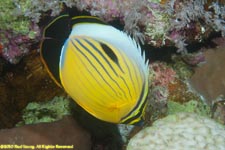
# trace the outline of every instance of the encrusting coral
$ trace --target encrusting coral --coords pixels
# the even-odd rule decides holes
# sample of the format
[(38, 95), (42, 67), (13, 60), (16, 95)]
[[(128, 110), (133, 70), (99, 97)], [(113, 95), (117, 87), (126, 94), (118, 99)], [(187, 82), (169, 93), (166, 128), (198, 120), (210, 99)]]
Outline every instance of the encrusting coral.
[(168, 64), (167, 63), (159, 62), (154, 62), (149, 64), (150, 69), (149, 78), (150, 88), (148, 98), (149, 103), (148, 104), (146, 111), (148, 112), (152, 112), (152, 114), (151, 115), (153, 120), (159, 118), (165, 114), (167, 110), (167, 106), (169, 94), (169, 85), (174, 82), (177, 76), (176, 72), (174, 71), (172, 67), (168, 66)]
[(216, 31), (221, 31), (222, 36), (224, 36), (225, 30), (224, 22), (225, 16), (224, 17), (225, 8), (223, 2), (219, 3), (218, 1), (196, 0), (186, 0), (182, 1), (178, 0), (173, 0), (168, 2), (166, 11), (170, 14), (171, 18), (170, 19), (170, 28), (169, 30), (170, 34), (168, 34), (169, 39), (174, 42), (176, 47), (178, 48), (178, 52), (185, 52), (186, 50), (185, 46), (189, 43), (193, 41), (198, 41), (200, 42), (209, 36), (209, 35), (213, 30)]
[(0, 1), (0, 44), (2, 45), (2, 49), (0, 52), (0, 56), (1, 56), (10, 62), (10, 63), (15, 64), (19, 62), (21, 58), (29, 52), (31, 45), (38, 41), (40, 36), (40, 31), (38, 25), (32, 22), (28, 17), (24, 16), (25, 14), (26, 8), (30, 6), (29, 1), (19, 0), (11, 1), (13, 0), (9, 0), (7, 1)]

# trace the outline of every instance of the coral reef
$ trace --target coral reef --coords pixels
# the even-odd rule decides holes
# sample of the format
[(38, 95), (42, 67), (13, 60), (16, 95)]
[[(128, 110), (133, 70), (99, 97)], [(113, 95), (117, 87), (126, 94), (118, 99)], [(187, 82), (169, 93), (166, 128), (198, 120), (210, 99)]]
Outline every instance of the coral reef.
[[(196, 66), (200, 64), (202, 59), (201, 58), (199, 59), (198, 55), (199, 55), (201, 54), (196, 54), (190, 53), (192, 54), (188, 54), (183, 56), (173, 55), (172, 57), (173, 65), (172, 63), (172, 68), (174, 68), (175, 72), (179, 75), (179, 79), (181, 79), (183, 81), (187, 80), (192, 76), (194, 72), (192, 66)], [(191, 58), (187, 56), (190, 55), (191, 55)], [(194, 56), (197, 55), (197, 58)]]
[(225, 27), (224, 24), (224, 18), (225, 20), (224, 13), (225, 9), (224, 4), (220, 3), (217, 1), (195, 0), (186, 0), (182, 1), (178, 0), (172, 0), (167, 3), (167, 7), (166, 11), (171, 15), (170, 22), (171, 26), (170, 27), (168, 36), (170, 40), (174, 42), (176, 47), (178, 47), (178, 52), (185, 52), (186, 50), (185, 46), (188, 45), (185, 43), (190, 43), (194, 41), (198, 41), (200, 42), (209, 36), (209, 35), (213, 30), (216, 31), (221, 31), (222, 36), (224, 36)]
[[(50, 102), (39, 102), (47, 99), (51, 99), (56, 95), (65, 95), (65, 93), (54, 84), (42, 67), (37, 46), (40, 42), (43, 29), (51, 19), (63, 12), (71, 11), (85, 11), (94, 16), (97, 16), (107, 22), (119, 27), (143, 44), (148, 44), (154, 47), (170, 46), (172, 45), (177, 47), (177, 52), (181, 52), (182, 55), (174, 55), (170, 63), (151, 60), (150, 66), (150, 87), (146, 117), (146, 125), (152, 124), (152, 122), (169, 114), (168, 118), (156, 121), (152, 127), (144, 129), (140, 134), (149, 130), (149, 135), (143, 135), (150, 139), (156, 138), (154, 142), (150, 141), (147, 142), (148, 150), (152, 146), (157, 146), (156, 149), (160, 149), (160, 142), (165, 143), (175, 149), (174, 146), (192, 145), (186, 149), (211, 149), (220, 149), (224, 143), (219, 140), (224, 140), (224, 130), (216, 123), (211, 120), (196, 115), (180, 112), (194, 112), (202, 116), (210, 116), (212, 113), (212, 118), (225, 125), (224, 82), (224, 71), (222, 70), (224, 62), (224, 38), (216, 39), (215, 43), (223, 46), (218, 49), (211, 51), (195, 51), (199, 49), (194, 47), (191, 51), (196, 53), (187, 53), (187, 46), (193, 43), (200, 42), (204, 42), (211, 34), (215, 32), (221, 37), (225, 36), (225, 10), (224, 1), (208, 0), (102, 0), (10, 0), (0, 2), (0, 56), (12, 64), (16, 64), (22, 62), (18, 65), (10, 65), (0, 58), (0, 94), (1, 98), (0, 113), (0, 128), (4, 128), (13, 127), (20, 119), (22, 109), (27, 105), (24, 111), (23, 121), (20, 123), (23, 127), (0, 131), (0, 141), (7, 140), (15, 141), (15, 133), (21, 133), (20, 136), (25, 138), (21, 142), (32, 140), (24, 137), (33, 136), (39, 141), (52, 139), (51, 143), (60, 139), (46, 136), (44, 133), (55, 132), (60, 135), (66, 135), (65, 139), (71, 134), (66, 134), (68, 130), (61, 130), (60, 126), (66, 126), (64, 121), (55, 131), (50, 129), (59, 123), (57, 120), (70, 113), (69, 101), (61, 97), (57, 97)], [(127, 138), (132, 136), (134, 130), (138, 130), (143, 127), (137, 127), (122, 125), (109, 124), (100, 121), (86, 113), (76, 108), (76, 114), (75, 118), (91, 133), (94, 144), (94, 149), (120, 149), (122, 144), (126, 144)], [(194, 72), (194, 76), (191, 79), (191, 85), (207, 99), (207, 105), (202, 101), (201, 96), (193, 91), (188, 82), (187, 82)], [(195, 137), (195, 141), (186, 142), (189, 137)], [(128, 149), (130, 149), (131, 142), (135, 141), (136, 136), (129, 142)], [(53, 123), (43, 124), (39, 122), (57, 121)], [(40, 124), (28, 126), (24, 124), (33, 124), (38, 122)], [(85, 145), (90, 149), (90, 142)], [(182, 138), (177, 135), (180, 130)], [(214, 100), (221, 95), (220, 100)], [(38, 134), (29, 132), (35, 130)], [(145, 141), (140, 137), (140, 143)], [(31, 100), (36, 102), (28, 104)], [(76, 131), (73, 135), (80, 134)], [(23, 57), (28, 54), (29, 52), (29, 57)], [(182, 140), (186, 141), (183, 145)], [(207, 63), (202, 65), (203, 61)], [(73, 141), (79, 141), (79, 138)], [(147, 51), (152, 49), (146, 48)], [(114, 24), (114, 21), (119, 24)], [(211, 111), (210, 106), (213, 106)], [(43, 135), (41, 138), (39, 134)]]
[(149, 65), (151, 71), (150, 72), (149, 79), (152, 86), (160, 86), (167, 87), (169, 83), (173, 82), (174, 81), (176, 77), (176, 73), (173, 69), (173, 68), (167, 65), (166, 63), (162, 62), (154, 62)]
[[(151, 44), (155, 46), (160, 46), (168, 44), (167, 40), (168, 41), (172, 42), (178, 47), (178, 51), (182, 52), (186, 50), (185, 46), (187, 46), (185, 42), (189, 43), (193, 41), (200, 41), (209, 35), (212, 30), (219, 31), (224, 35), (225, 28), (224, 27), (224, 11), (225, 9), (223, 5), (217, 2), (208, 3), (204, 0), (197, 1), (195, 0), (186, 0), (182, 1), (178, 0), (168, 1), (152, 0), (136, 1), (138, 0), (126, 1), (112, 1), (110, 0), (106, 1), (102, 1), (96, 0), (92, 3), (87, 0), (85, 1), (79, 1), (76, 5), (77, 9), (86, 10), (92, 14), (100, 17), (107, 21), (110, 21), (114, 19), (120, 19), (123, 24), (124, 22), (124, 29), (142, 42), (146, 39), (146, 42)], [(109, 10), (109, 6), (111, 6)]]
[(225, 142), (225, 127), (211, 119), (194, 114), (190, 113), (179, 113), (174, 115), (170, 115), (165, 118), (155, 121), (152, 126), (144, 128), (130, 140), (126, 150), (158, 150), (163, 149), (172, 150), (176, 149), (191, 150), (215, 150), (213, 149), (220, 150), (224, 150), (225, 145), (224, 140)]
[(181, 104), (187, 102), (191, 100), (201, 100), (201, 99), (200, 95), (192, 90), (191, 91), (191, 87), (189, 86), (187, 81), (184, 81), (177, 79), (176, 78), (175, 82), (170, 84), (168, 88), (169, 93), (168, 100), (181, 103)]
[(178, 48), (178, 52), (186, 52), (186, 45), (192, 42), (200, 42), (207, 38), (212, 32), (220, 32), (223, 37), (225, 33), (224, 18), (225, 20), (225, 8), (223, 2), (200, 0), (174, 0), (170, 1), (156, 0), (144, 0), (140, 1), (136, 0), (62, 0), (58, 1), (52, 0), (35, 0), (31, 1), (27, 0), (9, 0), (0, 2), (1, 15), (0, 20), (0, 44), (3, 46), (1, 55), (11, 63), (18, 63), (21, 57), (28, 53), (30, 45), (40, 41), (40, 29), (46, 24), (40, 24), (40, 21), (49, 16), (54, 17), (60, 14), (63, 10), (67, 10), (67, 8), (76, 9), (89, 12), (92, 15), (97, 16), (108, 22), (118, 20), (124, 25), (124, 30), (143, 43), (147, 43), (159, 47), (165, 45), (174, 45)]
[(172, 114), (176, 112), (194, 112), (203, 115), (210, 116), (211, 114), (210, 105), (208, 106), (199, 94), (193, 90), (188, 81), (193, 74), (193, 70), (190, 65), (184, 62), (182, 57), (176, 56), (174, 55), (172, 59), (173, 63), (168, 63), (157, 61), (149, 64), (150, 70), (149, 77), (150, 85), (148, 98), (148, 102), (146, 117), (147, 122), (152, 122), (160, 118), (167, 116), (168, 114)]
[(34, 124), (44, 122), (51, 122), (56, 121), (62, 119), (63, 116), (72, 114), (72, 106), (70, 105), (75, 104), (68, 99), (63, 98), (65, 97), (54, 97), (51, 101), (41, 102), (42, 103), (33, 102), (29, 103), (23, 111), (23, 117), (22, 115), (23, 120), (17, 124), (17, 126), (21, 126), (27, 124)]
[[(151, 44), (155, 46), (160, 46), (168, 44), (167, 40), (168, 41), (173, 42), (180, 52), (186, 52), (185, 44), (194, 41), (201, 41), (209, 35), (213, 30), (217, 31), (221, 31), (223, 37), (225, 29), (224, 26), (224, 15), (225, 7), (221, 4), (217, 2), (212, 1), (208, 4), (206, 0), (195, 1), (197, 0), (185, 0), (183, 1), (177, 0), (162, 2), (164, 1), (145, 0), (140, 2), (136, 0), (130, 1), (102, 1), (96, 0), (92, 3), (87, 0), (85, 1), (79, 1), (76, 6), (77, 8), (82, 10), (86, 10), (92, 14), (100, 17), (108, 21), (115, 19), (120, 19), (123, 24), (124, 22), (124, 29), (142, 42), (146, 39), (146, 42)], [(113, 7), (108, 10), (109, 5)]]
[(41, 62), (39, 52), (33, 51), (23, 58), (19, 64), (13, 65), (9, 64), (6, 60), (0, 58), (0, 95), (1, 99), (0, 104), (0, 128), (9, 128), (14, 127), (16, 123), (18, 123), (21, 119), (22, 110), (25, 108), (28, 103), (32, 101), (35, 102), (39, 102), (51, 99), (56, 95), (61, 96), (65, 96), (64, 91), (55, 84), (52, 80)]

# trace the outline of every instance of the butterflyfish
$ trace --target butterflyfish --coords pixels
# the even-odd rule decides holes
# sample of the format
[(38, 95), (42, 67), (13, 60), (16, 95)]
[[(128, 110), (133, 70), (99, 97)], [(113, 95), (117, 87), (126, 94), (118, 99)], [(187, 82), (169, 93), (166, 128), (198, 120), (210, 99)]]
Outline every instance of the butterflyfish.
[(71, 17), (68, 15), (61, 15), (53, 20), (50, 24), (47, 25), (43, 32), (43, 38), (40, 50), (42, 60), (48, 72), (54, 81), (68, 93), (74, 101), (82, 107), (86, 111), (95, 117), (101, 120), (112, 123), (135, 124), (143, 120), (146, 106), (148, 90), (148, 62), (138, 43), (132, 38), (124, 32), (106, 23), (97, 17), (91, 16), (81, 16)]

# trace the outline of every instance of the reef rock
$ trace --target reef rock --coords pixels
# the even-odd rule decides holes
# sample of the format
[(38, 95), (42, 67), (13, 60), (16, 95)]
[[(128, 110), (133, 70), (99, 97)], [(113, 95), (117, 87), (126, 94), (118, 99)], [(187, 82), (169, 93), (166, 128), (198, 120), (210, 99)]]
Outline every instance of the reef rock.
[(225, 96), (225, 73), (224, 69), (225, 63), (225, 49), (224, 51), (225, 46), (223, 46), (216, 49), (211, 49), (204, 52), (206, 63), (201, 66), (196, 68), (195, 72), (190, 81), (190, 82), (194, 89), (202, 95), (207, 101), (210, 105), (211, 104), (213, 99), (214, 101), (218, 96), (222, 95)]
[(31, 146), (31, 147), (27, 149), (32, 149), (32, 146), (38, 146), (43, 147), (40, 149), (45, 149), (44, 146), (55, 146), (55, 148), (51, 147), (55, 150), (57, 145), (59, 147), (56, 149), (61, 149), (60, 146), (69, 146), (71, 150), (72, 149), (83, 150), (90, 150), (91, 148), (91, 137), (89, 133), (79, 126), (75, 120), (71, 117), (69, 116), (65, 116), (62, 120), (50, 123), (43, 123), (31, 125), (27, 125), (20, 127), (10, 129), (6, 129), (0, 130), (0, 144), (5, 145), (5, 144), (9, 144), (11, 146), (21, 146), (22, 149), (27, 148), (24, 146)]
[(66, 95), (62, 89), (57, 86), (49, 76), (43, 65), (41, 61), (39, 52), (35, 50), (35, 51), (30, 52), (28, 56), (24, 57), (20, 63), (16, 65), (11, 65), (2, 59), (0, 57), (0, 129), (6, 128), (10, 128), (14, 127), (17, 122), (21, 121), (22, 111), (26, 106), (30, 102), (39, 102), (49, 100), (56, 96)]

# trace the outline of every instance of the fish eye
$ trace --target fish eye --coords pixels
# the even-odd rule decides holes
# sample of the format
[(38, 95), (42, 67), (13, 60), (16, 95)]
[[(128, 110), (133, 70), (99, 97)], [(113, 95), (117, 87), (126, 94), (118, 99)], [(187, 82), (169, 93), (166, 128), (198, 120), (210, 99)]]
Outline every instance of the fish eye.
[(177, 18), (176, 17), (175, 22), (180, 22), (182, 20), (179, 18)]

